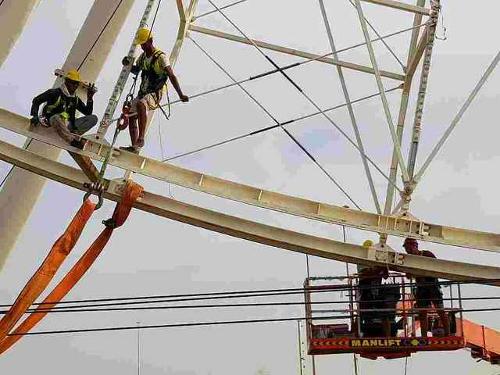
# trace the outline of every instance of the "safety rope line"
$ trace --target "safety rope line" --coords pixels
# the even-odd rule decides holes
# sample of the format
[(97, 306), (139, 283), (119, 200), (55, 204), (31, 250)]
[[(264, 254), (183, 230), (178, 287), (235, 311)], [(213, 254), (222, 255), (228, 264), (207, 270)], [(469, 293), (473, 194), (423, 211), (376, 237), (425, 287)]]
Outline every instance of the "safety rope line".
[[(85, 210), (86, 216), (81, 218), (77, 215), (78, 219), (68, 227), (68, 231), (58, 240), (54, 246), (60, 253), (51, 251), (42, 265), (25, 287), (14, 304), (0, 322), (0, 355), (11, 347), (23, 336), (17, 334), (29, 332), (33, 328), (46, 316), (47, 312), (39, 310), (55, 307), (59, 301), (67, 295), (90, 268), (109, 241), (114, 230), (124, 224), (129, 215), (133, 205), (143, 192), (143, 187), (130, 180), (124, 186), (122, 198), (117, 204), (111, 218), (102, 222), (106, 227), (70, 270), (44, 300), (45, 304), (41, 305), (13, 330), (12, 334), (7, 337), (7, 333), (13, 328), (27, 309), (46, 288), (64, 260), (76, 243), (86, 223), (94, 212), (95, 206), (90, 200), (86, 200), (79, 211)], [(77, 235), (71, 233), (78, 230)]]
[[(284, 78), (288, 81), (306, 98), (308, 102), (316, 108), (330, 124), (332, 124), (343, 137), (361, 154), (378, 170), (383, 173), (381, 170), (371, 158), (363, 152), (347, 133), (336, 123), (318, 106), (316, 102), (311, 99), (297, 84), (294, 80), (275, 63), (273, 59), (272, 59), (251, 39), (223, 12), (214, 4), (212, 0), (208, 0), (213, 7), (217, 9), (222, 16), (252, 45), (256, 48), (258, 52), (282, 74)], [(389, 180), (392, 185), (396, 186), (394, 182)], [(381, 90), (381, 94), (386, 91)]]
[[(348, 199), (352, 203), (360, 210), (362, 209), (360, 207), (347, 192), (338, 182), (319, 162), (298, 140), (298, 139), (291, 134), (251, 93), (240, 84), (238, 86), (249, 96), (251, 100), (257, 104), (276, 124), (276, 126), (280, 127), (289, 138), (305, 153), (330, 180)], [(190, 36), (190, 39), (208, 58), (234, 82), (237, 80), (220, 64), (197, 42)]]

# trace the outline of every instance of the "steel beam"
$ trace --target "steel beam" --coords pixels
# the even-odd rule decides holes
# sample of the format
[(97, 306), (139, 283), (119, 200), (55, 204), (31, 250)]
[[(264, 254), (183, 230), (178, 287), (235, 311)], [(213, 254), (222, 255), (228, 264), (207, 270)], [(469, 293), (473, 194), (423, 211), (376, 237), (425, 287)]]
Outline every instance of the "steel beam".
[[(408, 75), (407, 73), (403, 86), (396, 132), (399, 143), (401, 144), (402, 140), (405, 122), (408, 108), (410, 92), (413, 79), (413, 75)], [(409, 66), (412, 59), (415, 55), (420, 28), (415, 28), (412, 32), (407, 60), (407, 66)], [(391, 215), (392, 205), (394, 195), (394, 184), (388, 183), (387, 187), (384, 211), (384, 215)], [(394, 183), (396, 182), (398, 166), (398, 162), (396, 150), (394, 147), (392, 157), (389, 175), (389, 179)], [(414, 18), (413, 27), (420, 25), (422, 21), (422, 14), (415, 14)], [(425, 0), (416, 0), (416, 6), (425, 6)], [(385, 238), (381, 238), (382, 242), (384, 242)]]
[[(352, 104), (344, 75), (341, 67), (337, 65), (336, 67), (345, 100), (347, 104), (347, 107), (352, 126), (354, 131), (361, 158), (372, 196), (372, 197), (377, 213), (381, 214), (380, 204), (378, 198), (371, 173), (368, 164), (363, 143)], [(338, 62), (338, 57), (337, 50), (333, 36), (333, 32), (329, 22), (323, 0), (319, 0), (319, 4), (332, 53), (333, 60)]]
[[(397, 271), (456, 280), (473, 281), (500, 286), (500, 267), (471, 264), (398, 253), (385, 249), (367, 248), (360, 246), (318, 237), (258, 223), (195, 206), (147, 192), (133, 205), (143, 211), (202, 228), (274, 247), (329, 259), (372, 266), (382, 266)], [(88, 181), (85, 175), (79, 170), (43, 157), (0, 140), (0, 159), (80, 190), (85, 191), (84, 183)], [(105, 181), (106, 190), (103, 198), (119, 201), (124, 183), (123, 179), (116, 181)]]
[(410, 57), (406, 71), (407, 79), (412, 79), (419, 63), (426, 49), (426, 47), (429, 41), (429, 26), (425, 27), (423, 35), (422, 35), (414, 52)]
[(472, 91), (469, 95), (457, 114), (453, 119), (451, 123), (428, 157), (425, 161), (420, 169), (416, 174), (414, 178), (417, 182), (420, 180), (431, 162), (440, 150), (453, 130), (457, 125), (483, 86), (486, 82), (497, 66), (500, 60), (500, 50), (494, 58)]
[[(190, 189), (239, 202), (288, 214), (329, 223), (342, 225), (370, 231), (403, 237), (410, 237), (426, 241), (496, 252), (500, 252), (500, 235), (496, 234), (438, 225), (410, 218), (382, 215), (341, 207), (320, 202), (286, 195), (218, 178), (194, 171), (189, 170), (114, 148), (109, 163), (117, 167)], [(5, 110), (0, 110), (0, 126), (4, 128), (77, 153), (88, 156), (96, 160), (103, 160), (109, 151), (109, 146), (89, 140), (83, 152), (66, 144), (55, 134), (47, 134), (45, 129), (38, 129), (30, 132), (28, 119)]]
[(402, 172), (404, 182), (409, 180), (408, 173), (403, 158), (401, 150), (401, 144), (398, 139), (396, 132), (394, 128), (393, 121), (387, 98), (385, 94), (385, 89), (381, 77), (381, 75), (375, 55), (372, 42), (371, 42), (367, 27), (366, 20), (364, 16), (360, 0), (354, 0), (356, 5), (358, 16), (361, 26), (366, 43), (370, 58), (373, 67), (377, 85), (380, 93), (380, 96), (389, 129), (400, 167)]
[(0, 38), (0, 67), (1, 67), (21, 34), (32, 11), (39, 1), (40, 0), (4, 0), (0, 2), (0, 25), (2, 25), (2, 32)]
[[(359, 71), (370, 74), (375, 74), (374, 69), (369, 67), (327, 57), (322, 57), (319, 55), (273, 44), (253, 39), (252, 40), (258, 47), (308, 59), (313, 59), (317, 61), (343, 67), (349, 69)], [(216, 37), (241, 43), (251, 45), (252, 43), (246, 38), (232, 34), (206, 28), (191, 24), (189, 30)], [(405, 76), (400, 74), (380, 70), (380, 74), (384, 77), (404, 82)]]
[[(123, 66), (116, 82), (112, 93), (110, 97), (95, 137), (97, 140), (104, 139), (121, 96), (126, 83), (130, 74), (131, 64)], [(148, 0), (137, 30), (146, 27), (155, 2), (157, 0)], [(133, 40), (128, 51), (127, 58), (133, 61), (135, 57), (137, 46)]]
[[(422, 119), (430, 71), (431, 65), (432, 54), (440, 6), (439, 0), (431, 0), (432, 11), (429, 25), (426, 29), (427, 33), (422, 36), (427, 39), (424, 39), (419, 47), (425, 46), (425, 54), (423, 60), (421, 75), (415, 112), (410, 149), (408, 157), (408, 172), (412, 180), (413, 178), (421, 132), (422, 124)], [(408, 190), (408, 193), (405, 193), (403, 208), (403, 212), (406, 212), (409, 208), (409, 200), (411, 197), (411, 190)], [(418, 48), (415, 54), (419, 53)]]
[(400, 10), (414, 13), (424, 15), (430, 15), (430, 10), (424, 7), (417, 6), (396, 1), (390, 0), (360, 0), (362, 1), (370, 3), (384, 6), (389, 7)]
[[(89, 13), (62, 68), (65, 70), (79, 67), (81, 75), (87, 80), (92, 81), (96, 80), (135, 0), (95, 0)], [(34, 206), (45, 183), (45, 179), (22, 170), (14, 169), (6, 181), (0, 194), (0, 270), (29, 217)], [(38, 142), (34, 141), (29, 143), (29, 150), (49, 158), (58, 159), (61, 150)]]

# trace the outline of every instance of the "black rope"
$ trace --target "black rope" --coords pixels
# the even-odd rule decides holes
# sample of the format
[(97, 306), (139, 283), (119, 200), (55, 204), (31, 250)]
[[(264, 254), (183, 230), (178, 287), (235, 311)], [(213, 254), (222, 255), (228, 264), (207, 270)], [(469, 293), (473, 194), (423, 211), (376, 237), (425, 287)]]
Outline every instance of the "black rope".
[[(288, 317), (286, 318), (262, 319), (236, 320), (228, 321), (197, 322), (185, 323), (163, 324), (156, 325), (126, 326), (82, 329), (62, 330), (42, 331), (11, 334), (7, 336), (45, 335), (61, 334), (70, 333), (99, 332), (112, 331), (134, 330), (143, 329), (175, 328), (182, 327), (207, 326), (221, 325), (244, 324), (275, 322), (281, 322), (303, 320), (309, 320), (305, 317)], [(348, 317), (346, 316), (336, 316), (332, 317), (321, 317), (316, 319), (320, 320), (335, 319), (343, 319)]]
[[(193, 322), (180, 323), (164, 324), (133, 326), (115, 326), (99, 328), (76, 329), (58, 330), (54, 330), (31, 332), (23, 332), (12, 334), (8, 334), (8, 336), (22, 336), (49, 335), (75, 333), (103, 332), (116, 331), (147, 329), (175, 328), (186, 327), (212, 326), (221, 325), (270, 323), (304, 320), (308, 321), (349, 319), (351, 315), (335, 315), (337, 316), (317, 317), (313, 319), (306, 317), (292, 317), (265, 319), (232, 320), (226, 321)], [(500, 308), (487, 308), (485, 309), (476, 309), (462, 310), (465, 312), (477, 312), (500, 311)]]
[(123, 1), (124, 0), (120, 0), (113, 12), (102, 29), (94, 42), (88, 51), (81, 63), (76, 70), (80, 70), (83, 65), (93, 49), (98, 42), (100, 38), (113, 18)]
[[(230, 7), (232, 7), (241, 3), (248, 1), (249, 0), (240, 0), (235, 2), (234, 2), (221, 7), (219, 8), (222, 9), (226, 9)], [(194, 20), (201, 18), (214, 13), (218, 11), (216, 10), (212, 10), (194, 17)]]
[[(229, 291), (201, 293), (161, 295), (154, 295), (129, 297), (104, 298), (73, 300), (57, 302), (59, 305), (64, 304), (74, 304), (123, 301), (138, 301), (133, 303), (129, 302), (125, 302), (113, 304), (104, 304), (98, 306), (112, 306), (130, 304), (141, 304), (148, 303), (140, 300), (162, 300), (160, 301), (153, 301), (150, 303), (169, 302), (179, 302), (221, 299), (246, 298), (255, 297), (280, 296), (307, 293), (323, 293), (349, 291), (353, 289), (347, 285), (344, 284), (340, 285), (329, 285), (320, 289), (308, 287), (309, 288), (291, 288), (273, 289), (251, 290)], [(445, 281), (441, 281), (437, 283), (419, 283), (418, 286), (436, 285), (448, 287), (454, 285), (478, 284), (479, 283), (500, 281), (500, 280), (472, 280), (467, 282)], [(383, 284), (379, 285), (363, 286), (364, 289), (384, 288), (385, 286), (391, 287), (395, 284)], [(33, 306), (38, 306), (52, 304), (55, 302), (50, 302), (33, 303)], [(415, 287), (416, 283), (406, 283), (405, 286), (410, 287)], [(6, 308), (11, 307), (11, 304), (2, 304), (0, 308)], [(468, 298), (461, 298), (465, 300)]]
[[(0, 184), (0, 188), (3, 188), (3, 186), (15, 168), (15, 165), (12, 165), (12, 166), (2, 180), (2, 181)], [(24, 145), (23, 144), (23, 149), (25, 149), (26, 150), (31, 144), (33, 140), (33, 138), (30, 138), (28, 142)], [(0, 4), (1, 6), (1, 2)]]
[[(161, 303), (164, 301), (157, 301), (104, 304), (100, 304), (77, 306), (70, 306), (46, 308), (32, 309), (27, 310), (26, 313), (61, 313), (102, 312), (146, 310), (187, 309), (220, 308), (255, 307), (284, 306), (303, 306), (348, 304), (350, 301), (336, 300), (334, 301), (314, 301), (306, 302), (302, 301), (268, 302), (244, 303), (221, 304), (181, 305), (148, 306), (130, 307), (121, 307), (137, 304), (152, 304)], [(443, 301), (483, 301), (500, 300), (500, 297), (493, 297), (488, 296), (484, 297), (469, 297), (457, 298), (459, 297), (442, 298)], [(364, 302), (368, 304), (379, 303), (391, 303), (404, 302), (401, 298), (399, 299), (392, 299), (372, 300), (362, 301), (358, 299), (353, 302), (355, 303)], [(371, 311), (402, 311), (402, 308), (387, 308), (385, 309), (377, 308), (375, 309), (356, 309), (356, 311), (364, 312)], [(342, 312), (346, 309), (338, 310), (327, 309), (325, 310), (313, 310), (314, 313)], [(419, 298), (419, 302), (435, 301), (435, 298)], [(405, 298), (405, 302), (413, 302), (418, 300), (415, 298)], [(404, 310), (419, 311), (418, 307)], [(3, 310), (0, 314), (6, 314), (9, 310)], [(165, 301), (168, 302), (178, 302), (176, 301)], [(466, 311), (460, 309), (456, 311)]]
[[(187, 156), (216, 147), (238, 140), (255, 135), (261, 133), (305, 119), (310, 117), (315, 116), (320, 114), (320, 112), (315, 112), (315, 113), (303, 116), (280, 123), (262, 128), (242, 135), (237, 136), (203, 147), (184, 153), (172, 156), (161, 161), (163, 162), (170, 161), (179, 158)], [(351, 101), (350, 104), (354, 104), (360, 102), (364, 100), (370, 99), (380, 95), (379, 93), (374, 93), (374, 94), (367, 96)], [(323, 112), (326, 112), (338, 109), (347, 106), (347, 102), (327, 109)], [(391, 89), (386, 90), (386, 93), (400, 89), (400, 85)]]
[[(240, 84), (239, 86), (261, 109), (275, 122), (276, 126), (279, 126), (290, 139), (307, 155), (310, 159), (329, 179), (347, 198), (356, 207), (361, 210), (360, 206), (357, 204), (347, 192), (333, 177), (305, 147), (305, 146), (301, 144), (299, 140), (290, 133), (275, 117)], [(236, 79), (220, 64), (194, 39), (190, 38), (195, 45), (220, 69), (233, 81), (236, 82)], [(288, 76), (284, 73), (287, 78)]]

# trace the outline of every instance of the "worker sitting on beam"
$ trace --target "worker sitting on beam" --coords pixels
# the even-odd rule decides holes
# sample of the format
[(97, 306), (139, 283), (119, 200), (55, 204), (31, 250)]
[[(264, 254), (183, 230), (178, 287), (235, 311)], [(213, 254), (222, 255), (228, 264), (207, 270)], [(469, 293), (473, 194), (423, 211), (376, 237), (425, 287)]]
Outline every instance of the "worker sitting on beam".
[[(84, 141), (80, 136), (95, 126), (98, 120), (97, 116), (93, 115), (93, 97), (96, 91), (94, 84), (87, 85), (87, 101), (86, 105), (76, 94), (76, 91), (80, 85), (81, 81), (79, 72), (74, 69), (70, 69), (64, 76), (64, 80), (60, 87), (54, 89), (50, 89), (35, 97), (32, 102), (30, 123), (33, 127), (41, 124), (45, 126), (53, 126), (62, 139), (66, 141), (72, 146), (83, 150)], [(76, 119), (76, 110), (77, 110), (86, 116)], [(39, 108), (42, 103), (46, 103), (42, 110), (42, 115), (39, 117)]]
[[(136, 62), (131, 68), (131, 72), (137, 75), (141, 71), (141, 83), (137, 97), (132, 102), (132, 110), (136, 115), (130, 117), (129, 129), (131, 141), (131, 146), (125, 147), (121, 148), (131, 152), (138, 152), (144, 145), (144, 140), (149, 113), (159, 107), (163, 92), (163, 88), (169, 78), (179, 97), (182, 102), (189, 102), (189, 97), (183, 94), (178, 81), (170, 65), (166, 54), (153, 46), (153, 36), (150, 30), (146, 28), (140, 28), (135, 39), (135, 44), (140, 44), (143, 51)], [(121, 61), (125, 65), (130, 65), (132, 62), (127, 56)]]

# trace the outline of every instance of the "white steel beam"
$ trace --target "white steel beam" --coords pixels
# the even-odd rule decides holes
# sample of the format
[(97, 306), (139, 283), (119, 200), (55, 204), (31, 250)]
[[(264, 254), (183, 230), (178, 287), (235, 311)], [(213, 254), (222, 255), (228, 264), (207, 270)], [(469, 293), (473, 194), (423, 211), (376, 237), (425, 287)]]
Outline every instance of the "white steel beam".
[(34, 7), (38, 4), (39, 0), (4, 0), (0, 2), (0, 25), (2, 25), (2, 32), (0, 36), (0, 67), (1, 67), (21, 34)]
[[(365, 151), (361, 136), (354, 111), (345, 79), (342, 68), (341, 66), (337, 65), (336, 67), (345, 100), (347, 104), (347, 107), (351, 122), (355, 135), (361, 158), (373, 200), (377, 213), (382, 214), (377, 194), (369, 166), (365, 155)], [(338, 56), (333, 36), (333, 32), (329, 22), (323, 0), (319, 0), (319, 4), (332, 53), (333, 59), (334, 61), (338, 61)]]
[[(422, 67), (419, 87), (412, 132), (410, 149), (408, 159), (408, 172), (411, 179), (413, 178), (421, 132), (423, 113), (426, 95), (431, 65), (432, 54), (440, 6), (439, 0), (431, 0), (432, 11), (428, 27), (426, 29), (427, 33), (422, 36), (427, 39), (424, 39), (419, 47), (425, 46), (425, 52)], [(411, 196), (411, 186), (404, 198), (403, 213), (409, 208), (409, 199)], [(418, 47), (415, 54), (419, 53)], [(414, 59), (418, 58), (417, 54)]]
[(466, 111), (469, 107), (479, 92), (482, 87), (486, 82), (489, 77), (495, 69), (498, 64), (500, 60), (500, 50), (494, 58), (479, 81), (474, 88), (455, 117), (453, 119), (450, 125), (445, 132), (442, 137), (431, 152), (416, 175), (414, 176), (415, 181), (419, 181), (431, 162), (440, 150), (448, 138), (455, 127), (456, 127)]
[(410, 57), (407, 68), (406, 73), (408, 79), (412, 79), (419, 63), (426, 49), (429, 39), (429, 26), (426, 26), (422, 35), (414, 52)]
[(400, 10), (414, 13), (424, 15), (430, 15), (430, 10), (424, 7), (403, 3), (398, 1), (388, 0), (360, 0), (362, 1), (375, 4), (389, 7)]
[[(255, 206), (323, 222), (342, 225), (370, 231), (403, 237), (410, 237), (426, 241), (496, 252), (500, 252), (500, 235), (496, 234), (438, 225), (410, 218), (381, 215), (332, 205), (320, 202), (286, 195), (214, 177), (194, 171), (189, 170), (114, 148), (109, 163), (117, 167), (177, 185), (216, 196)], [(89, 140), (83, 152), (66, 144), (50, 129), (38, 129), (30, 132), (28, 119), (5, 110), (0, 110), (0, 126), (4, 128), (57, 146), (92, 158), (96, 160), (103, 160), (110, 150), (108, 146)]]
[[(134, 0), (96, 0), (89, 13), (62, 68), (66, 70), (80, 67), (80, 72), (85, 79), (91, 81), (96, 80), (109, 53), (133, 4)], [(44, 185), (45, 179), (22, 170), (14, 169), (6, 181), (0, 194), (0, 270), (23, 228), (26, 223)], [(58, 159), (61, 150), (33, 140), (29, 146), (29, 150), (52, 159)]]
[[(107, 105), (102, 119), (101, 120), (99, 127), (95, 136), (97, 140), (104, 139), (121, 96), (126, 83), (130, 74), (131, 64), (123, 66), (116, 82), (112, 93)], [(148, 0), (138, 27), (138, 30), (147, 26), (148, 20), (152, 11), (155, 0)], [(127, 56), (132, 62), (135, 57), (137, 46), (133, 40), (129, 49)]]
[(375, 76), (387, 122), (399, 163), (403, 177), (403, 181), (409, 181), (409, 176), (404, 161), (401, 150), (401, 146), (394, 128), (392, 117), (386, 95), (385, 94), (385, 89), (381, 77), (381, 73), (378, 66), (373, 47), (368, 31), (365, 17), (364, 16), (360, 0), (354, 0), (356, 5), (358, 16), (364, 36), (372, 65), (373, 67)]
[[(403, 87), (396, 131), (399, 142), (401, 145), (406, 117), (408, 109), (409, 99), (413, 76), (407, 74)], [(409, 66), (417, 48), (417, 44), (420, 28), (414, 28), (411, 37), (407, 60), (407, 66)], [(384, 211), (384, 215), (390, 215), (391, 213), (394, 194), (394, 187), (392, 183), (388, 183), (387, 187)], [(394, 183), (396, 182), (398, 166), (398, 162), (396, 150), (394, 147), (392, 157), (389, 175), (389, 179)], [(422, 14), (415, 14), (414, 18), (413, 27), (416, 27), (422, 23)], [(416, 6), (424, 6), (426, 0), (416, 0)]]
[[(143, 211), (202, 228), (274, 247), (329, 259), (372, 266), (382, 266), (397, 271), (456, 280), (471, 281), (500, 286), (500, 267), (471, 264), (393, 252), (388, 248), (384, 249), (368, 248), (296, 232), (251, 221), (195, 206), (144, 191), (143, 195), (133, 206)], [(85, 191), (84, 183), (88, 181), (85, 175), (79, 170), (35, 154), (0, 140), (0, 159), (80, 190)], [(104, 198), (119, 201), (125, 180), (111, 181), (105, 180)]]
[[(189, 28), (192, 31), (198, 32), (204, 34), (249, 45), (255, 43), (258, 47), (282, 53), (300, 57), (334, 65), (370, 74), (374, 74), (374, 69), (366, 66), (334, 59), (315, 54), (273, 44), (253, 39), (251, 41), (244, 37), (206, 28), (191, 24)], [(379, 73), (384, 77), (400, 81), (404, 81), (405, 77), (406, 76), (399, 74), (382, 70)]]
[[(190, 25), (194, 16), (198, 2), (198, 0), (191, 0), (186, 12), (182, 0), (177, 0), (177, 6), (178, 10), (180, 19), (179, 23), (177, 36), (169, 58), (170, 65), (173, 67), (176, 63), (186, 36), (188, 32), (189, 25)], [(155, 114), (154, 112), (149, 116), (147, 116), (146, 131), (146, 135), (150, 125), (154, 118)], [(126, 179), (130, 178), (132, 171), (127, 170), (124, 176)], [(165, 88), (168, 90), (168, 81)]]

